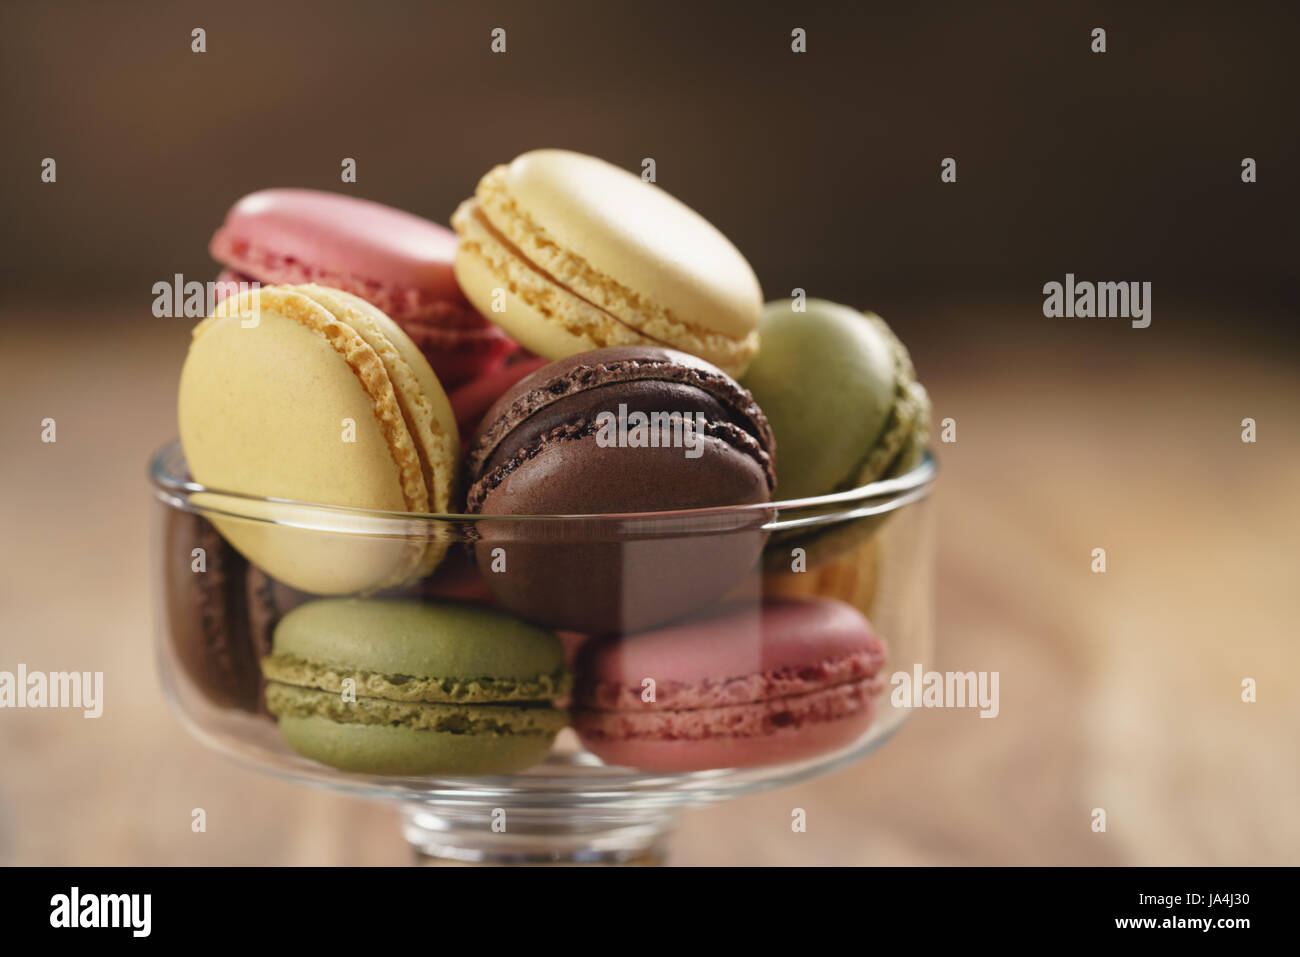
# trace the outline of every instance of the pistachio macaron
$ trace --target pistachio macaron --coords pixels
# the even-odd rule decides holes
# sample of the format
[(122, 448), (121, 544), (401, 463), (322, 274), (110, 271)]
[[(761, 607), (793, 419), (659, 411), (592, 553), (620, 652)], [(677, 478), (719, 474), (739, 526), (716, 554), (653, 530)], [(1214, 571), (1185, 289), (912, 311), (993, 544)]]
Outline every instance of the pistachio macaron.
[(379, 775), (485, 775), (518, 772), (544, 759), (568, 714), (551, 703), (571, 691), (562, 644), (555, 634), (485, 606), (448, 602), (335, 598), (312, 601), (286, 614), (275, 631), (272, 654), (262, 660), (268, 706), (289, 746), (306, 757), (342, 770)]
[(393, 535), (391, 529), (367, 538), (303, 529), (320, 516), (352, 533), (366, 532), (366, 517), (311, 513), (266, 501), (272, 499), (389, 512), (450, 512), (458, 471), (459, 441), (455, 419), (445, 393), (424, 356), (394, 321), (368, 302), (340, 290), (311, 284), (256, 288), (223, 303), (195, 328), (180, 380), (178, 413), (181, 441), (193, 478), (217, 492), (196, 495), (194, 503), (212, 510), (209, 517), (232, 545), (269, 575), (303, 591), (318, 594), (367, 592), (420, 578), (435, 568), (447, 545), (417, 533)]
[(881, 317), (825, 300), (807, 299), (803, 311), (796, 311), (793, 299), (766, 304), (760, 326), (765, 348), (742, 380), (766, 415), (781, 453), (777, 461), (777, 485), (784, 500), (801, 499), (853, 488), (905, 472), (919, 463), (928, 436), (930, 399), (916, 378), (909, 352)]
[(668, 346), (703, 358), (732, 375), (739, 375), (758, 352), (762, 292), (753, 270), (735, 246), (707, 220), (659, 187), (598, 158), (563, 150), (534, 150), (489, 171), (451, 219), (460, 240), (454, 269), (462, 290), (479, 311), (536, 354), (554, 360), (603, 347), (638, 345)]
[[(742, 381), (766, 414), (781, 453), (776, 464), (778, 488), (785, 502), (848, 490), (906, 473), (921, 462), (929, 437), (930, 399), (918, 380), (908, 351), (881, 317), (825, 300), (807, 299), (799, 311), (789, 299), (766, 304), (760, 325), (765, 347)], [(802, 549), (802, 562), (809, 570), (869, 540), (885, 519), (884, 515), (821, 525), (802, 531), (778, 531), (770, 537), (763, 556), (765, 570), (775, 573), (791, 571), (795, 548)], [(812, 578), (796, 573), (794, 590), (780, 586), (768, 590), (774, 594), (809, 594)], [(794, 517), (809, 517), (807, 509)]]

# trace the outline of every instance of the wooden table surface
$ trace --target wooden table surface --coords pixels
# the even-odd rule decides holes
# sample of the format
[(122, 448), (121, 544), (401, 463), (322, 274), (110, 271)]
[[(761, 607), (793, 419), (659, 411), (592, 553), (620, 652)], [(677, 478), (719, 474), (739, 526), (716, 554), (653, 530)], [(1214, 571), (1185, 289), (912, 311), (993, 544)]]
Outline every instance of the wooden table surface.
[[(672, 861), (683, 864), (1300, 864), (1300, 723), (1297, 551), (1300, 546), (1300, 432), (1294, 427), (1300, 392), (1293, 356), (1237, 354), (1210, 344), (1127, 337), (1111, 330), (1048, 345), (968, 336), (913, 352), (941, 417), (957, 418), (958, 442), (940, 447), (938, 609), (939, 668), (1001, 671), (1001, 715), (985, 721), (969, 711), (922, 711), (875, 756), (828, 777), (685, 814), (672, 844)], [(143, 469), (150, 451), (175, 433), (174, 392), (188, 325), (129, 310), (8, 308), (0, 445), (0, 669), (100, 670), (108, 676), (105, 717), (95, 721), (62, 711), (0, 711), (0, 861), (24, 864), (400, 864), (410, 860), (391, 809), (273, 780), (209, 753), (183, 731), (161, 700), (152, 651), (151, 507)], [(1240, 420), (1249, 415), (1260, 425), (1257, 445), (1240, 442)], [(1092, 548), (1107, 548), (1109, 572), (1090, 572)], [(807, 810), (807, 833), (790, 832), (790, 810)], [(57, 443), (41, 444), (40, 422), (57, 420)], [(207, 833), (191, 833), (191, 810), (206, 809)], [(1094, 807), (1108, 810), (1106, 833), (1089, 828)], [(1257, 680), (1258, 702), (1242, 703), (1241, 681)]]

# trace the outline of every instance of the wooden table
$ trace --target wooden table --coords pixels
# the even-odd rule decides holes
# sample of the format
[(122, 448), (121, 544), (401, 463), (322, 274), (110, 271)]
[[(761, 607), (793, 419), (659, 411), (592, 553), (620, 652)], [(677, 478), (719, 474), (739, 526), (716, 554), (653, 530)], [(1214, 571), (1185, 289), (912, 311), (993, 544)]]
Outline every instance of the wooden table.
[[(960, 331), (913, 350), (941, 417), (958, 419), (958, 443), (940, 447), (938, 598), (939, 668), (1001, 671), (1001, 715), (984, 721), (970, 711), (922, 711), (875, 756), (829, 777), (686, 814), (673, 844), (673, 861), (684, 864), (1300, 864), (1300, 724), (1297, 551), (1300, 546), (1300, 441), (1294, 419), (1300, 400), (1293, 355), (1233, 355), (1211, 342), (1195, 345), (1108, 329), (1040, 343), (1008, 335), (982, 345)], [(409, 861), (390, 809), (268, 779), (209, 753), (183, 731), (162, 701), (152, 659), (151, 506), (143, 469), (152, 448), (175, 434), (174, 391), (189, 323), (150, 317), (145, 303), (117, 310), (9, 307), (4, 326), (4, 414), (0, 419), (0, 668), (103, 670), (109, 678), (104, 718), (57, 711), (0, 711), (0, 860), (25, 864), (395, 864)], [(1238, 433), (1245, 415), (1259, 422), (1259, 443), (1244, 446)], [(1090, 572), (1092, 548), (1107, 548), (1108, 573)], [(790, 809), (807, 809), (807, 833), (790, 832)], [(1244, 677), (1258, 680), (1258, 702), (1240, 701)], [(57, 443), (41, 443), (40, 422), (57, 420)], [(1107, 833), (1091, 831), (1091, 810), (1107, 809)], [(191, 811), (206, 810), (207, 833), (191, 832)], [(999, 315), (968, 311), (948, 329)]]

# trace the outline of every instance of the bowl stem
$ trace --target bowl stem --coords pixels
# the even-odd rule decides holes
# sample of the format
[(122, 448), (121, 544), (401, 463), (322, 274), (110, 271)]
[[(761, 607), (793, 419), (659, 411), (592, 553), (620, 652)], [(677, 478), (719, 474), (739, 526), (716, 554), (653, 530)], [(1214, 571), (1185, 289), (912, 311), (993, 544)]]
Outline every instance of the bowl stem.
[(607, 809), (591, 808), (495, 808), (484, 805), (406, 804), (401, 808), (401, 827), (419, 865), (660, 865), (665, 863), (667, 838), (676, 822), (673, 810), (665, 808)]

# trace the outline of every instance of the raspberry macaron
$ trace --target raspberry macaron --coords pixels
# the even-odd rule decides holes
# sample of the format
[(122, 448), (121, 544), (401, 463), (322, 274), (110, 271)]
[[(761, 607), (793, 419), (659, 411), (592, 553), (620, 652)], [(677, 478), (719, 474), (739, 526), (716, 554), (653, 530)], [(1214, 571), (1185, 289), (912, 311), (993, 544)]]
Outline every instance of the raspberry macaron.
[(266, 189), (248, 195), (236, 202), (210, 241), (210, 255), (227, 268), (220, 279), (275, 284), (314, 283), (344, 290), (367, 300), (395, 320), (422, 351), (444, 387), (450, 389), (500, 367), (505, 357), (517, 350), (517, 345), (497, 327), (480, 316), (462, 295), (453, 273), (457, 239), (449, 229), (409, 213), (352, 196), (304, 189)]
[(865, 617), (852, 605), (829, 599), (780, 600), (716, 607), (707, 614), (673, 626), (622, 638), (591, 641), (580, 650), (575, 667), (573, 723), (585, 747), (607, 763), (653, 771), (680, 772), (794, 762), (840, 749), (856, 741), (872, 723), (885, 679), (886, 648)]

